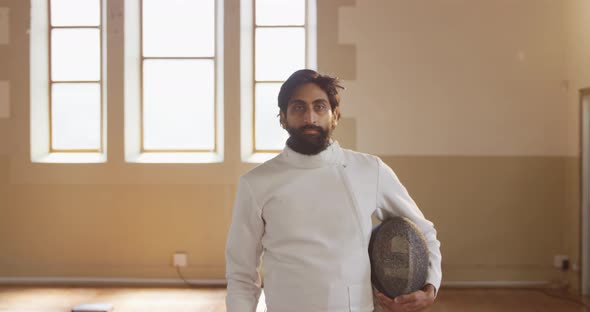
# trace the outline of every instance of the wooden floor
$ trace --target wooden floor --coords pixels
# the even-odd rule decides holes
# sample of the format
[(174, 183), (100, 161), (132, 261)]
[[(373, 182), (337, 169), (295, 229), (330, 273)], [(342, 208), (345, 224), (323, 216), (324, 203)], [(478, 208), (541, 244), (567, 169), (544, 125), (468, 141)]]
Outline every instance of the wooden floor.
[[(200, 289), (178, 288), (131, 288), (109, 287), (92, 288), (80, 287), (28, 287), (0, 286), (0, 312), (68, 312), (74, 305), (82, 303), (105, 302), (114, 304), (115, 312), (154, 312), (158, 311), (175, 312), (199, 311), (210, 312), (225, 312), (224, 304), (225, 290), (221, 288), (206, 288)], [(557, 298), (552, 296), (564, 296), (563, 294), (552, 292), (547, 294), (540, 290), (522, 289), (452, 289), (448, 288), (441, 290), (435, 304), (428, 312), (452, 312), (473, 311), (482, 312), (495, 311), (510, 312), (546, 312), (550, 311), (561, 312), (590, 312), (587, 308), (573, 301), (583, 301), (590, 306), (590, 298), (577, 298), (573, 297)]]

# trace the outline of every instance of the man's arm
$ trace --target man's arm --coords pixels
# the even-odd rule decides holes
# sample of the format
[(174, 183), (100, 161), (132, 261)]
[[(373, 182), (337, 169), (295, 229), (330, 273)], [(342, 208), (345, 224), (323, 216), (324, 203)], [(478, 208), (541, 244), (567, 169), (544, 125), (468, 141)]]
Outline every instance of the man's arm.
[(438, 241), (433, 223), (426, 219), (397, 177), (391, 168), (384, 163), (381, 159), (378, 159), (379, 173), (379, 180), (376, 217), (382, 221), (390, 217), (397, 216), (402, 216), (406, 217), (416, 224), (425, 237), (429, 253), (429, 263), (428, 276), (426, 282), (434, 287), (435, 295), (439, 288), (442, 279), (441, 262), (440, 242)]
[(235, 201), (232, 220), (226, 244), (226, 267), (227, 291), (226, 304), (227, 312), (255, 312), (261, 290), (260, 266), (262, 250), (261, 238), (264, 232), (264, 226), (261, 215), (261, 211), (246, 180), (241, 178), (239, 183)]

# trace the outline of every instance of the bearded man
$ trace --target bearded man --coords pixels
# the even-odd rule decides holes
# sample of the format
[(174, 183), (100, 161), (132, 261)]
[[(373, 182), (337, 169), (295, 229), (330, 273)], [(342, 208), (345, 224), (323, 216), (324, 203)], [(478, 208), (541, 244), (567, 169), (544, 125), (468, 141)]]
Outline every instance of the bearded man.
[[(291, 75), (281, 87), (278, 98), (280, 123), (290, 136), (282, 153), (240, 177), (226, 249), (226, 277), (228, 281), (226, 303), (228, 312), (254, 312), (261, 292), (261, 263), (264, 262), (264, 288), (267, 310), (271, 312), (311, 312), (374, 311), (374, 297), (384, 311), (422, 311), (433, 303), (442, 278), (440, 246), (433, 223), (426, 219), (390, 167), (377, 157), (341, 148), (331, 137), (340, 117), (339, 79), (310, 70), (299, 70)], [(371, 267), (368, 250), (372, 227), (371, 217), (374, 213), (381, 220), (396, 216), (406, 217), (415, 223), (424, 235), (428, 249), (429, 265), (426, 283), (421, 290), (394, 298), (389, 298), (373, 289), (371, 282)]]

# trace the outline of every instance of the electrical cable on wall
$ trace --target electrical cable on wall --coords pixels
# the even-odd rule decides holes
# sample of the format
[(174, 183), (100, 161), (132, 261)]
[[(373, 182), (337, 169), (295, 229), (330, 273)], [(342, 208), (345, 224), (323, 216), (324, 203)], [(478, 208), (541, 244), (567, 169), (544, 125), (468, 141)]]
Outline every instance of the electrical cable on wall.
[(180, 270), (180, 267), (178, 266), (176, 266), (178, 276), (182, 279), (187, 286), (194, 288), (198, 288), (199, 286), (192, 284), (185, 279)]

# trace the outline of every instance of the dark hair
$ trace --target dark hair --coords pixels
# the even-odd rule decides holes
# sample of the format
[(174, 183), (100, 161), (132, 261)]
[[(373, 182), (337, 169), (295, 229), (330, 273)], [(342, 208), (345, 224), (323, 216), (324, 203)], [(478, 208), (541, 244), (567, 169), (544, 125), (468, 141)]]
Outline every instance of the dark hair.
[(286, 113), (289, 100), (298, 87), (308, 83), (314, 83), (326, 93), (328, 97), (332, 111), (339, 106), (340, 98), (338, 93), (338, 89), (344, 89), (340, 84), (340, 80), (336, 77), (332, 77), (328, 75), (323, 75), (313, 70), (307, 69), (303, 69), (295, 72), (284, 82), (280, 89), (278, 97), (278, 105), (281, 112)]

